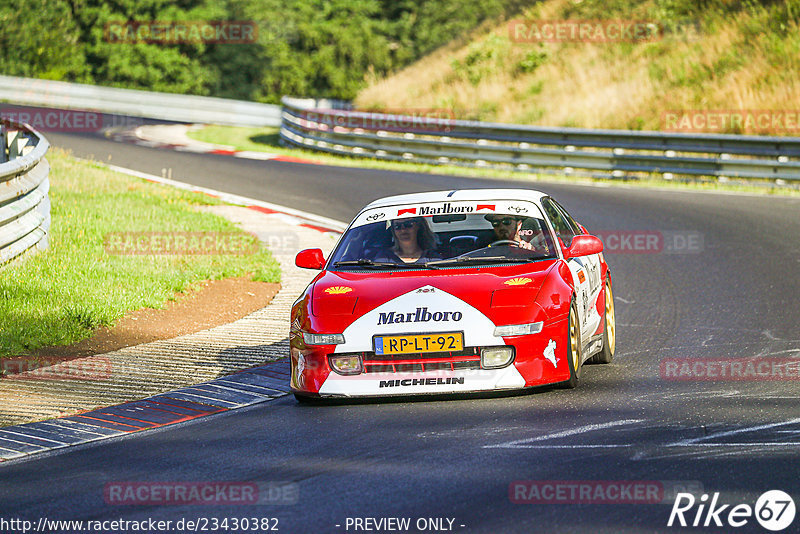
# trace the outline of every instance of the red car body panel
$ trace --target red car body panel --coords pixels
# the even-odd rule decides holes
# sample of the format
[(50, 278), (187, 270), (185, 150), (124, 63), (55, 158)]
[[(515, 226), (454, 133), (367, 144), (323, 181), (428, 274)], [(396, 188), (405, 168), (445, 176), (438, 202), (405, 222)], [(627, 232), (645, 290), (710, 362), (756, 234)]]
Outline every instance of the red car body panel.
[[(291, 388), (296, 394), (306, 396), (347, 396), (434, 393), (512, 389), (564, 382), (570, 378), (568, 359), (568, 319), (571, 307), (581, 292), (575, 287), (598, 272), (603, 288), (608, 277), (608, 267), (601, 253), (593, 265), (569, 260), (561, 242), (559, 258), (519, 264), (490, 265), (426, 270), (322, 270), (293, 305), (290, 336)], [(392, 359), (395, 371), (370, 373), (366, 369), (383, 362), (371, 345), (373, 336), (406, 333), (464, 331), (465, 352), (475, 324), (482, 324), (484, 344), (469, 346), (476, 351), (497, 346), (513, 347), (514, 359), (505, 369), (475, 368), (475, 354), (423, 355), (416, 354)], [(589, 303), (584, 289), (585, 314), (597, 318), (583, 334), (584, 348), (596, 351), (605, 327), (605, 291), (594, 289)], [(329, 356), (358, 354), (364, 361), (364, 371), (346, 377), (331, 368)], [(436, 309), (446, 310), (442, 324), (398, 326), (381, 324), (381, 318), (427, 317)], [(400, 367), (427, 362), (437, 363), (462, 361), (474, 366), (466, 371), (457, 371), (455, 365), (437, 374), (428, 370), (429, 363), (422, 364), (422, 371), (399, 371)], [(494, 335), (487, 331), (505, 325), (522, 325), (541, 322), (540, 332), (523, 335)], [(346, 344), (315, 345), (305, 343), (304, 334), (343, 334)], [(447, 313), (463, 309), (464, 323), (447, 322)]]

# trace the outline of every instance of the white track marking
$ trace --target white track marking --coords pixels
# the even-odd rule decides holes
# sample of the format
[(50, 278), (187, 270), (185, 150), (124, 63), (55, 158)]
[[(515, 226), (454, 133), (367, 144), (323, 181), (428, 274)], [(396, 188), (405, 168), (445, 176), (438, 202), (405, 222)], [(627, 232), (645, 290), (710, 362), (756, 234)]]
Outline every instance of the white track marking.
[[(593, 444), (589, 445), (522, 445), (505, 448), (524, 449), (584, 449), (607, 448), (625, 448), (632, 447), (632, 444)], [(501, 448), (500, 444), (495, 446), (486, 446), (483, 448)]]
[[(693, 345), (679, 345), (677, 346), (668, 346), (653, 348), (643, 348), (635, 350), (635, 354), (639, 354), (649, 352), (655, 352), (677, 350), (689, 350), (697, 348)], [(800, 348), (795, 348), (769, 352), (761, 352), (748, 357), (754, 361), (764, 356), (772, 356), (787, 353), (800, 355)], [(715, 343), (710, 345), (706, 344), (705, 348), (726, 347), (732, 346), (743, 347), (754, 345), (762, 345), (763, 341), (755, 342), (723, 342)], [(787, 343), (800, 343), (800, 340), (783, 340)]]
[[(691, 459), (691, 458), (700, 459), (718, 458), (729, 456), (740, 457), (743, 451), (739, 448), (734, 449), (716, 450), (708, 448), (698, 449), (691, 449), (683, 448), (681, 449), (674, 449), (664, 453), (650, 453), (647, 451), (641, 451), (630, 457), (634, 461), (641, 461), (682, 458)], [(765, 448), (756, 448), (754, 447), (747, 451), (749, 453), (768, 450)]]
[[(741, 446), (747, 444), (737, 443), (717, 443), (711, 444), (699, 442), (749, 432), (751, 432), (768, 429), (787, 425), (800, 423), (800, 418), (787, 421), (737, 429), (728, 431), (714, 433), (696, 438), (689, 438), (667, 445), (667, 447), (702, 446)], [(800, 446), (800, 444), (796, 443), (781, 444), (779, 441), (774, 443), (752, 443), (756, 446), (760, 445), (767, 446), (780, 446), (785, 445)]]
[(324, 225), (335, 230), (342, 231), (347, 227), (346, 223), (300, 210), (220, 191), (173, 180), (135, 170), (86, 159), (94, 164), (100, 164), (114, 171), (190, 191), (205, 193), (218, 198), (223, 201), (238, 205), (262, 207), (291, 215)]
[(779, 341), (783, 341), (783, 340), (774, 336), (770, 331), (771, 330), (765, 330), (761, 333), (770, 340)]
[(279, 157), (279, 155), (277, 154), (249, 151), (238, 151), (233, 154), (233, 157), (266, 161), (272, 159)]
[[(679, 445), (677, 446), (696, 447), (796, 447), (800, 448), (800, 443), (796, 442), (725, 442), (721, 443), (697, 443), (686, 445)], [(668, 446), (674, 446), (673, 444)]]
[[(526, 444), (576, 435), (593, 431), (642, 422), (644, 420), (638, 419), (630, 419), (628, 420), (613, 421), (607, 423), (587, 425), (573, 429), (553, 433), (542, 436), (512, 441), (494, 445), (487, 445), (482, 448), (586, 448), (590, 445), (526, 445)], [(622, 445), (600, 445), (603, 447), (628, 447), (627, 443)]]

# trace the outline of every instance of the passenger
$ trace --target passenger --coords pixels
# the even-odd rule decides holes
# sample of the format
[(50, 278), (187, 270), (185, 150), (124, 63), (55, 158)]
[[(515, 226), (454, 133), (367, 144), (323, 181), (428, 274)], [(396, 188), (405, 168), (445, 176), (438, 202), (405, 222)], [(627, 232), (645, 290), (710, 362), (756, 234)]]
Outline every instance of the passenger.
[(436, 259), (441, 259), (441, 255), (435, 250), (436, 240), (434, 235), (424, 218), (420, 217), (392, 220), (390, 228), (393, 240), (393, 246), (386, 249), (376, 256), (375, 261), (385, 261), (397, 263), (423, 263)]

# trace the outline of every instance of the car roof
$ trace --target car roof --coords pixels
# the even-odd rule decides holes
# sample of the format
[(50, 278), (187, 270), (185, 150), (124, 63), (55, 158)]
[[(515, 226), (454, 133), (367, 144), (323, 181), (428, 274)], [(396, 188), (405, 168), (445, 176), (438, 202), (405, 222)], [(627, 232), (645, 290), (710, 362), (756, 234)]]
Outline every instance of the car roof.
[(545, 193), (530, 189), (513, 188), (499, 189), (490, 189), (461, 189), (438, 191), (416, 193), (386, 197), (373, 201), (362, 210), (401, 204), (411, 204), (431, 202), (454, 201), (480, 201), (503, 200), (525, 200), (537, 202), (543, 197), (549, 196)]

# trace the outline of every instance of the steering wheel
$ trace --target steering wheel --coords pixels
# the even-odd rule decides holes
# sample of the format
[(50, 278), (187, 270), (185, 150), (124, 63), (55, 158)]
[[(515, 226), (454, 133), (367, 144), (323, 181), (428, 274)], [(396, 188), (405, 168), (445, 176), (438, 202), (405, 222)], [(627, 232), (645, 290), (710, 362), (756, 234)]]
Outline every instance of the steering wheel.
[(488, 247), (491, 247), (495, 245), (511, 245), (515, 246), (520, 247), (520, 246), (519, 242), (512, 240), (498, 240), (489, 244)]

